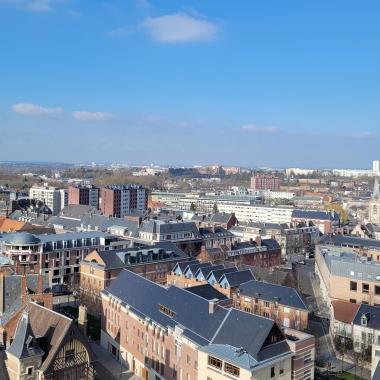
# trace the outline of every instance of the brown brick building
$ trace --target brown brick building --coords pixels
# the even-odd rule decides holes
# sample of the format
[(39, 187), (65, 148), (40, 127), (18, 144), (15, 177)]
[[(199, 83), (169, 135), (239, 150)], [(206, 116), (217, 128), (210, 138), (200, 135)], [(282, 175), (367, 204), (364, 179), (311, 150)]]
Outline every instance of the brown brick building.
[(80, 268), (80, 288), (81, 300), (88, 306), (89, 310), (92, 314), (97, 314), (101, 312), (101, 291), (110, 285), (124, 268), (139, 274), (150, 280), (161, 284), (165, 284), (167, 274), (170, 273), (177, 263), (189, 261), (189, 257), (173, 243), (169, 242), (162, 242), (149, 246), (143, 246), (136, 248), (121, 249), (108, 251), (99, 251), (95, 250), (88, 254), (81, 263)]
[(129, 271), (123, 270), (115, 281), (102, 294), (103, 313), (102, 318), (101, 344), (123, 364), (127, 365), (137, 375), (146, 380), (154, 378), (196, 380), (238, 378), (242, 380), (261, 379), (259, 380), (280, 379), (284, 380), (314, 378), (314, 337), (300, 332), (282, 331), (276, 323), (272, 320), (232, 308), (226, 308), (213, 300), (209, 300), (197, 294), (172, 286), (166, 288), (145, 279)]

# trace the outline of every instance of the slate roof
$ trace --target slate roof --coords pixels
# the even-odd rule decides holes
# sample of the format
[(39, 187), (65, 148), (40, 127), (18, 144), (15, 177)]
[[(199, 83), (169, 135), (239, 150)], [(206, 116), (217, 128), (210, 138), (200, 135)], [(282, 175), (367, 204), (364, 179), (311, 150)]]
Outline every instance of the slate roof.
[(230, 287), (234, 287), (239, 286), (239, 285), (249, 281), (255, 279), (251, 271), (252, 270), (245, 270), (241, 271), (238, 271), (226, 273), (225, 272), (218, 282), (220, 283), (225, 279), (226, 279)]
[[(143, 318), (148, 318), (165, 328), (179, 328), (183, 330), (183, 334), (201, 346), (203, 350), (211, 349), (217, 345), (222, 345), (225, 350), (232, 346), (235, 353), (242, 346), (251, 359), (243, 365), (250, 369), (260, 362), (265, 355), (268, 343), (267, 338), (272, 332), (277, 333), (283, 343), (271, 345), (270, 356), (277, 356), (290, 354), (290, 350), (281, 331), (274, 321), (266, 318), (234, 309), (227, 309), (221, 306), (217, 306), (213, 313), (209, 313), (209, 301), (190, 291), (172, 286), (166, 288), (124, 269), (120, 274), (103, 293), (119, 299), (124, 305), (128, 305), (131, 311)], [(172, 317), (166, 314), (159, 309), (161, 304), (172, 311)]]
[(163, 234), (177, 233), (186, 232), (190, 232), (194, 233), (194, 236), (200, 238), (199, 232), (194, 222), (164, 222), (164, 221), (152, 219), (143, 223), (140, 228), (140, 232)]
[(5, 243), (19, 245), (26, 245), (30, 244), (31, 245), (38, 244), (40, 243), (40, 239), (36, 236), (30, 233), (26, 232), (13, 232), (15, 233), (10, 233), (4, 234), (2, 235), (5, 242)]
[(222, 227), (216, 226), (218, 227), (203, 227), (199, 228), (199, 232), (202, 238), (209, 238), (228, 237), (234, 237), (234, 234)]
[(14, 336), (14, 338), (7, 352), (12, 355), (19, 359), (24, 359), (30, 357), (39, 356), (43, 356), (44, 352), (40, 347), (37, 342), (36, 338), (29, 323), (29, 317), (28, 312), (23, 312), (23, 313), (18, 323)]
[(194, 286), (184, 288), (185, 290), (197, 295), (205, 299), (210, 301), (214, 299), (221, 300), (228, 300), (228, 297), (226, 296), (222, 293), (209, 284), (204, 284), (200, 285)]
[(327, 212), (328, 211), (314, 210), (310, 210), (294, 209), (292, 213), (292, 218), (303, 219), (310, 219), (332, 221), (339, 221), (339, 215), (337, 212), (333, 213)]
[[(279, 328), (273, 320), (234, 309), (229, 309), (228, 315), (222, 326), (217, 332), (211, 343), (216, 344), (227, 344), (237, 348), (242, 347), (257, 361), (260, 361), (259, 354), (263, 347), (270, 331), (275, 328), (279, 333)], [(276, 356), (282, 353), (286, 353), (289, 351), (289, 347), (285, 341), (286, 344), (277, 351)]]
[[(172, 242), (160, 242), (153, 245), (145, 246), (136, 248), (136, 247), (124, 249), (120, 249), (101, 251), (97, 253), (105, 263), (105, 269), (110, 269), (128, 267), (149, 262), (162, 262), (168, 260), (182, 260), (188, 258), (188, 256)], [(143, 262), (139, 262), (137, 259), (138, 254), (142, 256)], [(186, 267), (190, 262), (185, 261)]]
[(367, 315), (367, 323), (366, 327), (377, 330), (380, 330), (380, 307), (376, 306), (372, 306), (364, 304), (361, 304), (360, 307), (357, 312), (353, 321), (354, 326), (355, 325), (361, 325), (361, 319), (363, 315)]
[(307, 307), (302, 297), (297, 291), (298, 290), (288, 287), (259, 281), (254, 280), (244, 283), (239, 286), (240, 295), (246, 295), (250, 297), (256, 297), (256, 296), (260, 299), (270, 302), (278, 301), (279, 304), (299, 309), (307, 310)]
[(100, 211), (95, 208), (94, 206), (84, 205), (69, 205), (67, 206), (66, 206), (61, 210), (60, 215), (61, 216), (69, 218), (81, 219), (85, 214), (90, 213), (95, 213), (100, 214)]
[[(2, 294), (0, 294), (0, 302), (3, 302), (4, 308), (4, 314), (0, 318), (0, 324), (4, 324), (8, 319), (8, 317), (12, 316), (21, 306), (22, 280), (22, 275), (13, 274), (4, 277), (4, 290)], [(38, 274), (26, 274), (26, 284), (28, 289), (33, 293), (37, 293), (38, 281)], [(50, 283), (48, 274), (44, 274), (42, 279), (43, 291), (45, 292), (50, 289)]]
[(175, 267), (174, 267), (172, 271), (174, 272), (177, 268), (178, 266), (180, 269), (182, 274), (189, 264), (196, 264), (200, 262), (198, 260), (189, 258), (189, 260), (188, 261), (184, 261), (177, 263)]
[(227, 268), (216, 270), (211, 271), (208, 276), (207, 279), (208, 280), (213, 274), (215, 278), (217, 282), (218, 282), (225, 273), (229, 273), (238, 271), (239, 270), (235, 267), (230, 267), (232, 268)]
[(340, 235), (326, 236), (326, 235), (321, 238), (320, 244), (332, 244), (332, 245), (345, 247), (346, 246), (352, 246), (356, 248), (370, 248), (380, 250), (380, 241), (375, 239), (364, 238), (354, 237), (355, 236)]
[(380, 360), (377, 365), (373, 374), (372, 375), (371, 380), (380, 380)]
[(380, 280), (380, 263), (373, 261), (361, 261), (355, 253), (349, 252), (339, 252), (339, 255), (330, 251), (324, 254), (324, 259), (327, 267), (330, 273), (334, 275), (353, 279), (362, 280), (370, 279), (371, 280)]
[(199, 268), (195, 274), (195, 276), (198, 276), (199, 273), (202, 273), (203, 277), (206, 279), (211, 271), (222, 269), (224, 269), (224, 265), (209, 265), (211, 266), (203, 267)]

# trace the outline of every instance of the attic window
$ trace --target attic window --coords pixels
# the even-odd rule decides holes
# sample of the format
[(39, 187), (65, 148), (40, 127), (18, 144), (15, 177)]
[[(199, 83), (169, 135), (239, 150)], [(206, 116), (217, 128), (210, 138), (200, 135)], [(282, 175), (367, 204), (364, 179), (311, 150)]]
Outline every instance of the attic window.
[(159, 310), (163, 313), (172, 318), (173, 317), (175, 316), (175, 312), (170, 309), (167, 307), (161, 304), (159, 306)]

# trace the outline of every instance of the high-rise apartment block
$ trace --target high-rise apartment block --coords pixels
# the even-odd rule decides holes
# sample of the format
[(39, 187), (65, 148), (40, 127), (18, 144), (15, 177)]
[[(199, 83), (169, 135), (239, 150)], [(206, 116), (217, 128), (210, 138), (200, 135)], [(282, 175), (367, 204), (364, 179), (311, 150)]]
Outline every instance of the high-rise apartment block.
[(143, 212), (147, 210), (148, 200), (148, 189), (142, 186), (136, 185), (111, 185), (101, 189), (100, 194), (100, 209), (103, 214), (107, 216), (123, 217), (134, 212)]
[(251, 189), (258, 190), (268, 190), (276, 192), (279, 191), (280, 187), (280, 180), (278, 177), (265, 175), (253, 175), (251, 178)]
[(54, 187), (50, 187), (46, 185), (42, 186), (37, 186), (35, 185), (30, 188), (29, 193), (29, 198), (34, 200), (41, 201), (51, 210), (54, 215), (58, 214), (65, 205), (65, 201), (67, 200), (67, 191), (64, 189), (57, 189)]
[(80, 184), (82, 185), (69, 186), (68, 191), (68, 205), (85, 205), (92, 206), (99, 209), (99, 195), (100, 191), (99, 188), (93, 185), (86, 185)]

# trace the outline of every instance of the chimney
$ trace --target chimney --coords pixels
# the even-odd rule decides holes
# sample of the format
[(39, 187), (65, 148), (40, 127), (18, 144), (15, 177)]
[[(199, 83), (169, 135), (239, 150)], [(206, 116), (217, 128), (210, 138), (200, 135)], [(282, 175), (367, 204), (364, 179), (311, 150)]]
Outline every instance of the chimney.
[(5, 310), (4, 311), (5, 302), (4, 304), (4, 299), (5, 287), (4, 289), (5, 282), (5, 278), (4, 273), (0, 273), (0, 315), (2, 315), (3, 314)]
[(258, 235), (255, 239), (256, 244), (258, 245), (256, 246), (261, 246), (261, 237), (259, 236)]
[(217, 307), (218, 299), (215, 298), (215, 299), (210, 300), (209, 303), (209, 314), (213, 314), (215, 311)]
[(44, 289), (43, 288), (43, 276), (42, 274), (38, 274), (37, 285), (37, 292), (38, 294), (42, 294)]
[(87, 308), (85, 305), (81, 305), (79, 306), (78, 319), (78, 326), (84, 336), (87, 336)]

